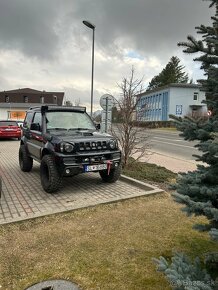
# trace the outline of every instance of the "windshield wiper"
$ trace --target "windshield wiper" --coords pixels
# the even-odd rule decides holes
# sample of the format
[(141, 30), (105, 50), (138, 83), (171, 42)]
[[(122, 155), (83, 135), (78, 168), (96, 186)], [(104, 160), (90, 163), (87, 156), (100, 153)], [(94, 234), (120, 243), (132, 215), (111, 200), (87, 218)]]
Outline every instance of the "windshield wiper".
[(79, 131), (82, 130), (94, 130), (94, 127), (93, 129), (91, 128), (72, 128), (68, 129), (68, 131), (71, 130)]

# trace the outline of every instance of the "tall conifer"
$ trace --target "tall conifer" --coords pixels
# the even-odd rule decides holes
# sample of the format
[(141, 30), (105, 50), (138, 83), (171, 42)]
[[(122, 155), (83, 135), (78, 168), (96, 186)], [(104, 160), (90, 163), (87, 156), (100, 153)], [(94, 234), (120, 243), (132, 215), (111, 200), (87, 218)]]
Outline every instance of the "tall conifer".
[[(200, 53), (200, 55), (193, 60), (201, 62), (201, 69), (204, 70), (206, 78), (199, 81), (206, 96), (206, 103), (211, 113), (206, 121), (201, 119), (195, 120), (191, 118), (181, 119), (174, 117), (178, 129), (183, 132), (181, 135), (187, 140), (198, 140), (199, 142), (196, 146), (201, 153), (196, 157), (198, 161), (202, 161), (204, 165), (198, 165), (196, 171), (180, 174), (175, 187), (177, 192), (173, 195), (176, 201), (184, 205), (183, 209), (188, 215), (205, 216), (209, 222), (205, 225), (196, 225), (195, 228), (201, 231), (208, 231), (211, 238), (218, 244), (218, 0), (206, 0), (211, 2), (209, 7), (215, 10), (215, 16), (212, 17), (212, 26), (199, 25), (196, 29), (197, 33), (202, 35), (202, 40), (197, 40), (192, 36), (187, 37), (188, 41), (179, 43), (178, 45), (184, 47), (184, 53)], [(218, 289), (218, 251), (198, 258), (193, 262), (183, 254), (176, 254), (172, 259), (172, 264), (168, 263), (162, 256), (159, 260), (155, 259), (158, 264), (158, 269), (166, 274), (167, 277), (174, 289), (205, 289), (209, 290), (214, 289)], [(202, 260), (206, 264), (202, 267)]]
[(188, 81), (188, 76), (185, 72), (184, 70), (184, 66), (180, 65), (180, 59), (177, 57), (173, 56), (165, 67), (160, 73), (160, 74), (152, 78), (152, 79), (148, 86), (147, 90), (150, 90), (155, 89), (159, 87), (167, 85), (171, 83), (187, 83)]

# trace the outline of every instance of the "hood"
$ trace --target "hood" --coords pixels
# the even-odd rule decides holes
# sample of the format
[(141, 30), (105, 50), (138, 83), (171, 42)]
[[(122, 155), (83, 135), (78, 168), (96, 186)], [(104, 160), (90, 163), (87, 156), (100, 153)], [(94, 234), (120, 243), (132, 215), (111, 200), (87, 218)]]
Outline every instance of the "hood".
[(96, 132), (90, 131), (76, 131), (78, 132), (74, 132), (63, 134), (54, 134), (55, 139), (58, 139), (65, 142), (74, 142), (74, 143), (90, 141), (106, 141), (112, 139), (114, 139), (114, 137), (109, 134), (95, 131)]

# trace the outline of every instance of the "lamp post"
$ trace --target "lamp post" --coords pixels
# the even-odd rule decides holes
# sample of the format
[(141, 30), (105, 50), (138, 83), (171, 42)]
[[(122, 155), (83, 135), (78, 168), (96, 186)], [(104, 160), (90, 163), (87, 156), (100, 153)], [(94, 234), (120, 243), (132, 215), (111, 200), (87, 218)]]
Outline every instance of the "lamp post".
[(91, 118), (93, 114), (93, 87), (94, 71), (94, 45), (95, 29), (95, 25), (94, 25), (88, 21), (84, 20), (83, 23), (83, 24), (92, 29), (93, 33), (92, 49), (92, 68), (91, 83)]

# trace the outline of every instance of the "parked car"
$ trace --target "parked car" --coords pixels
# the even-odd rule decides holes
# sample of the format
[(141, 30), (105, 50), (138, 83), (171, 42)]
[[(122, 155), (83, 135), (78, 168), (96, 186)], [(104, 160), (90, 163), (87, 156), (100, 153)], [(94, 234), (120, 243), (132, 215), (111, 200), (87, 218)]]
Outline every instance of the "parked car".
[(19, 141), (21, 138), (21, 129), (17, 122), (12, 120), (0, 120), (0, 138), (18, 138)]
[(33, 164), (33, 159), (40, 162), (40, 174), (42, 187), (46, 192), (51, 193), (58, 191), (61, 185), (63, 176), (72, 176), (80, 173), (91, 172), (99, 172), (100, 176), (104, 182), (114, 183), (119, 179), (121, 171), (121, 152), (118, 146), (118, 142), (113, 136), (104, 133), (100, 133), (87, 113), (85, 107), (42, 106), (30, 108), (27, 112), (23, 128), (23, 135), (21, 139), (19, 153), (19, 162), (21, 170), (25, 172), (31, 171)]

